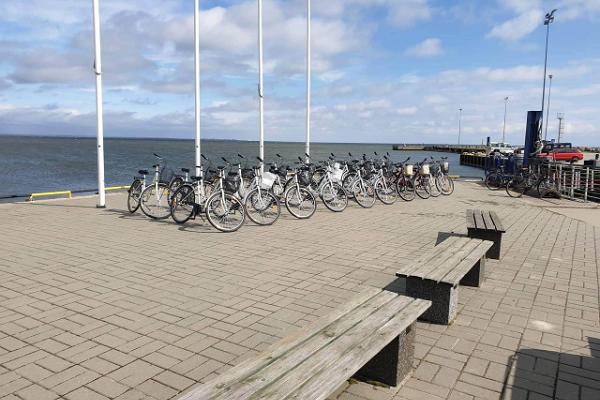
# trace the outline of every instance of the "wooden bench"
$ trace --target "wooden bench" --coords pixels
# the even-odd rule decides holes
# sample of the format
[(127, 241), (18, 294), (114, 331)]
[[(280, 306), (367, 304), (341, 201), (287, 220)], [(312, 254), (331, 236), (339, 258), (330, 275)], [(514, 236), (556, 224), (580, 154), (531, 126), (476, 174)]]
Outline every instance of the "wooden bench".
[(506, 232), (499, 218), (495, 212), (490, 211), (467, 209), (466, 214), (468, 237), (491, 241), (495, 243), (488, 252), (487, 258), (499, 260), (500, 258), (502, 235)]
[(196, 387), (178, 400), (201, 400), (286, 399), (310, 400), (325, 399), (350, 378), (354, 376), (361, 379), (378, 381), (395, 387), (408, 376), (412, 368), (416, 320), (430, 305), (429, 301), (411, 298), (391, 292), (370, 288), (356, 296), (328, 315), (318, 320), (310, 326), (276, 343), (264, 352), (241, 363), (209, 382)]
[(486, 253), (493, 244), (492, 242), (464, 237), (452, 236), (447, 239), (410, 264), (397, 271), (397, 276), (406, 278), (406, 292), (408, 296), (431, 300), (433, 305), (420, 318), (436, 323), (447, 324), (454, 320), (457, 311), (458, 297), (458, 284), (479, 287), (484, 277)]

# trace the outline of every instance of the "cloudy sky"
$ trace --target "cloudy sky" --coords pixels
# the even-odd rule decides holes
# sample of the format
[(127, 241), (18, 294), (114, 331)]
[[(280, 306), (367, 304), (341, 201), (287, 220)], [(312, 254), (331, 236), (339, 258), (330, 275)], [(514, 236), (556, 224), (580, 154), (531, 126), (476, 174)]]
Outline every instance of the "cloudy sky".
[[(508, 140), (522, 144), (527, 110), (540, 109), (545, 32), (543, 24), (544, 12), (557, 7), (556, 22), (552, 25), (549, 73), (554, 75), (548, 136), (555, 137), (557, 129), (556, 112), (565, 113), (567, 139), (578, 144), (600, 145), (600, 0), (313, 0), (314, 83), (313, 136), (317, 142), (455, 142), (458, 129), (458, 108), (463, 107), (463, 142), (480, 143), (483, 137), (501, 138), (505, 96), (509, 96)], [(0, 134), (95, 135), (91, 0), (13, 0), (0, 2)], [(101, 0), (106, 136), (193, 138), (193, 0)], [(257, 0), (201, 0), (203, 137), (252, 140), (258, 136), (257, 64)], [(266, 132), (267, 140), (302, 141), (304, 134), (305, 83), (305, 0), (265, 0)]]

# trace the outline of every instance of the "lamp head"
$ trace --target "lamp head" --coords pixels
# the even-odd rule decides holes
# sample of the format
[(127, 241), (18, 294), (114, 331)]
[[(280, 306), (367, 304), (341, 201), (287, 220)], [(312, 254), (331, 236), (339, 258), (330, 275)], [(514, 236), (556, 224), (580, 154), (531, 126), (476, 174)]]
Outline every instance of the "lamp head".
[(554, 22), (554, 15), (557, 10), (558, 9), (553, 9), (551, 12), (546, 14), (545, 16), (544, 25), (548, 25), (553, 22)]

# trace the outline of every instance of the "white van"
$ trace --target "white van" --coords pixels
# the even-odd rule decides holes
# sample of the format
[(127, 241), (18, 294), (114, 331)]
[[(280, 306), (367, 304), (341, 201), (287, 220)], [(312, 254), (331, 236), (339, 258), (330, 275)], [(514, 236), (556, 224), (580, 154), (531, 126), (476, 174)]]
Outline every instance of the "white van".
[(512, 154), (514, 153), (514, 149), (510, 144), (501, 142), (491, 142), (487, 150), (488, 150), (488, 154), (493, 154), (491, 153), (497, 152), (503, 154)]

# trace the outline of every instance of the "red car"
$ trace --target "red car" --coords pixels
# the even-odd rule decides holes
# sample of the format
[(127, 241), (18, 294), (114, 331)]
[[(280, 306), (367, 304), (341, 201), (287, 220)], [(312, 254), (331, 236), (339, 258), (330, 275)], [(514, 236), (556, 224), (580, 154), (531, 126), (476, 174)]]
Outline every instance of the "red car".
[(545, 146), (541, 153), (537, 156), (543, 158), (549, 158), (558, 161), (576, 162), (584, 159), (584, 155), (580, 149), (572, 147), (571, 143), (562, 143), (558, 144), (553, 144)]

